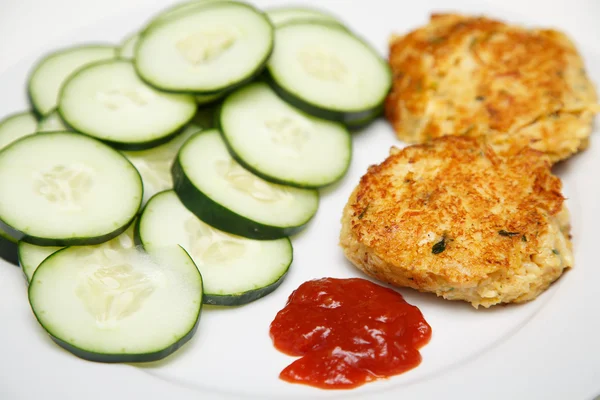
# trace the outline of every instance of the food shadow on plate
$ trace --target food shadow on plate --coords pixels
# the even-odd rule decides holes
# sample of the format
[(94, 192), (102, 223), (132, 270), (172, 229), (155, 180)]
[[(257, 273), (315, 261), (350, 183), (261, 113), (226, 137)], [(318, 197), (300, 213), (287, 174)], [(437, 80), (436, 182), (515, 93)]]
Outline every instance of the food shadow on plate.
[[(321, 198), (326, 197), (337, 191), (342, 187), (347, 184), (351, 178), (350, 172), (353, 167), (356, 168), (356, 166), (351, 162), (349, 165), (348, 169), (342, 178), (335, 182), (319, 189), (319, 194)], [(356, 142), (360, 137), (373, 134), (372, 129), (375, 124), (381, 120), (382, 117), (379, 118), (373, 121), (366, 126), (361, 128), (355, 129), (349, 129), (352, 137), (352, 145), (353, 147), (352, 156), (354, 159), (356, 151), (355, 146), (356, 146)]]
[(341, 179), (331, 184), (318, 189), (320, 199), (322, 199), (329, 196), (339, 190), (340, 187), (347, 183), (350, 178), (348, 173), (350, 168), (352, 168), (351, 164), (348, 170)]
[[(384, 287), (390, 288), (398, 292), (411, 304), (419, 307), (444, 309), (456, 313), (481, 314), (498, 313), (502, 312), (506, 309), (513, 309), (527, 304), (530, 302), (520, 303), (502, 303), (487, 308), (480, 306), (477, 310), (469, 302), (458, 300), (447, 300), (432, 293), (423, 292), (407, 287), (396, 287), (386, 282), (380, 281), (368, 275), (354, 266), (351, 262), (344, 257), (340, 250), (340, 263), (355, 277), (369, 280)], [(548, 290), (553, 289), (560, 279), (560, 278), (552, 284)]]
[(198, 330), (192, 337), (192, 338), (173, 353), (162, 359), (148, 362), (130, 363), (125, 363), (131, 366), (143, 369), (158, 369), (175, 362), (182, 357), (189, 351), (192, 351), (192, 347), (199, 345), (195, 342), (201, 341), (206, 339), (200, 338), (199, 331), (202, 327), (203, 322), (203, 318), (206, 318), (206, 314), (215, 312), (220, 313), (224, 313), (238, 310), (245, 305), (231, 306), (222, 306), (207, 304), (203, 304), (202, 307), (199, 324), (197, 328)]
[(578, 151), (567, 158), (559, 161), (552, 165), (552, 170), (553, 174), (557, 175), (562, 179), (572, 173), (572, 171), (581, 168), (577, 165), (580, 161), (587, 153), (592, 145), (593, 140), (599, 140), (594, 138), (600, 134), (600, 118), (594, 118), (592, 125), (592, 131), (589, 138), (589, 142), (588, 146), (584, 149)]
[(585, 154), (586, 150), (582, 150), (566, 159), (559, 161), (552, 165), (552, 173), (557, 176), (563, 179), (567, 176), (573, 173), (573, 171), (580, 168), (576, 165), (580, 162), (581, 156)]

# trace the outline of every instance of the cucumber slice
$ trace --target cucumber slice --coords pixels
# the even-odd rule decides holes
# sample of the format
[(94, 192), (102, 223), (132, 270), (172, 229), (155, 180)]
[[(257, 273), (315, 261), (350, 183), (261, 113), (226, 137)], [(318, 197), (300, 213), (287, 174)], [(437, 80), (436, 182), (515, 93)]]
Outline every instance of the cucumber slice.
[(44, 116), (53, 111), (58, 106), (58, 98), (60, 90), (65, 80), (74, 72), (85, 65), (99, 61), (111, 59), (116, 57), (116, 50), (113, 46), (93, 45), (88, 46), (74, 47), (61, 50), (46, 56), (40, 60), (33, 70), (29, 79), (28, 86), (28, 93), (33, 107), (39, 115)]
[(38, 267), (45, 259), (59, 250), (60, 250), (64, 247), (58, 246), (39, 246), (22, 241), (18, 241), (18, 262), (22, 269), (28, 284), (35, 271)]
[(67, 131), (71, 130), (64, 122), (61, 117), (57, 110), (55, 110), (46, 116), (40, 119), (37, 125), (37, 132), (48, 132), (63, 131)]
[(193, 117), (196, 111), (196, 105), (192, 95), (179, 95), (161, 92), (149, 86), (139, 79), (131, 62), (124, 60), (111, 60), (90, 65), (80, 70), (68, 79), (63, 88), (59, 104), (59, 111), (65, 122), (76, 130), (104, 141), (119, 149), (130, 150), (140, 150), (153, 147), (168, 141)]
[(192, 1), (188, 1), (177, 4), (167, 9), (154, 17), (150, 24), (154, 24), (159, 22), (163, 22), (174, 17), (182, 16), (188, 14), (196, 9), (209, 3), (217, 0), (194, 0)]
[(384, 110), (383, 105), (378, 108), (373, 110), (373, 112), (367, 115), (360, 119), (349, 121), (345, 125), (352, 131), (356, 131), (365, 128), (382, 115)]
[(37, 126), (37, 121), (34, 115), (30, 112), (20, 112), (22, 113), (13, 114), (0, 121), (0, 149), (2, 149), (11, 143), (25, 136), (35, 133)]
[(368, 117), (381, 107), (391, 86), (391, 73), (388, 65), (371, 47), (337, 24), (314, 21), (305, 21), (286, 24), (276, 29), (276, 45), (268, 64), (268, 70), (274, 87), (280, 96), (292, 104), (318, 117), (352, 124)]
[(0, 218), (11, 236), (34, 244), (53, 246), (96, 244), (109, 240), (124, 231), (138, 212), (142, 198), (142, 182), (139, 174), (132, 164), (121, 154), (98, 141), (77, 133), (67, 132), (47, 132), (25, 137), (11, 144), (0, 153)]
[[(18, 241), (18, 262), (22, 269), (28, 284), (30, 281), (35, 271), (44, 260), (52, 254), (63, 248), (59, 246), (39, 246), (22, 241)], [(132, 223), (127, 230), (111, 240), (95, 246), (87, 246), (90, 248), (101, 248), (117, 251), (132, 249), (134, 246), (134, 228), (135, 224)]]
[[(197, 8), (215, 0), (195, 0), (192, 1), (181, 3), (167, 9), (156, 16), (152, 20), (148, 25), (158, 23), (180, 15), (184, 15)], [(118, 57), (124, 59), (135, 59), (135, 50), (141, 33), (136, 33), (127, 37), (123, 42), (118, 50)]]
[(200, 95), (196, 95), (195, 98), (197, 104), (200, 105), (204, 105), (212, 103), (224, 97), (225, 93), (226, 92), (221, 92), (214, 94)]
[(265, 83), (258, 82), (246, 86), (229, 95), (222, 104), (219, 122), (226, 142), (236, 160), (247, 169), (266, 180), (298, 187), (315, 188), (328, 185), (342, 178), (350, 165), (352, 149), (351, 137), (344, 125), (310, 116), (287, 104)]
[(339, 19), (325, 11), (313, 8), (297, 6), (292, 7), (280, 7), (266, 10), (265, 12), (274, 26), (278, 27), (285, 24), (302, 20), (312, 20), (323, 21), (343, 25)]
[[(37, 122), (34, 115), (29, 112), (21, 112), (7, 117), (0, 121), (0, 150), (13, 142), (23, 137), (34, 133)], [(18, 258), (17, 241), (7, 232), (0, 227), (0, 258), (18, 266)]]
[(118, 50), (118, 57), (122, 59), (130, 60), (134, 58), (135, 54), (135, 49), (137, 45), (139, 38), (139, 33), (135, 33), (126, 38), (123, 42)]
[(238, 305), (245, 304), (265, 296), (275, 290), (282, 282), (292, 261), (292, 248), (290, 240), (286, 238), (275, 240), (253, 240), (229, 234), (216, 229), (202, 222), (182, 204), (174, 191), (165, 191), (154, 196), (146, 206), (139, 220), (137, 235), (145, 249), (178, 244), (186, 249), (201, 272), (204, 283), (204, 302), (208, 304), (221, 305)]
[(170, 141), (164, 144), (148, 150), (124, 152), (123, 153), (131, 162), (135, 166), (142, 178), (144, 190), (143, 205), (153, 196), (157, 193), (174, 187), (171, 172), (171, 168), (174, 160), (181, 146), (195, 133), (201, 130), (200, 126), (193, 125), (189, 125), (185, 130)]
[(137, 71), (144, 80), (160, 89), (177, 92), (195, 92), (199, 94), (211, 94), (240, 85), (252, 79), (262, 71), (273, 47), (273, 29), (266, 16), (248, 4), (226, 1), (209, 3), (183, 14), (179, 14), (157, 24), (152, 24), (143, 32), (137, 47), (135, 59)]
[(174, 352), (192, 337), (198, 325), (202, 302), (202, 281), (198, 270), (189, 256), (180, 246), (156, 249), (147, 254), (135, 249), (116, 251), (104, 248), (72, 247), (58, 251), (44, 260), (33, 275), (29, 288), (29, 302), (38, 321), (56, 343), (80, 358), (101, 362), (141, 362), (154, 361), (165, 357)]
[(174, 188), (183, 204), (204, 222), (220, 230), (240, 236), (258, 239), (276, 239), (297, 233), (313, 217), (317, 210), (319, 199), (317, 191), (284, 186), (268, 182), (254, 175), (239, 165), (230, 155), (219, 131), (212, 129), (195, 134), (183, 145), (173, 166)]
[(17, 244), (16, 240), (12, 237), (0, 227), (0, 257), (6, 261), (15, 265), (18, 265), (18, 251)]

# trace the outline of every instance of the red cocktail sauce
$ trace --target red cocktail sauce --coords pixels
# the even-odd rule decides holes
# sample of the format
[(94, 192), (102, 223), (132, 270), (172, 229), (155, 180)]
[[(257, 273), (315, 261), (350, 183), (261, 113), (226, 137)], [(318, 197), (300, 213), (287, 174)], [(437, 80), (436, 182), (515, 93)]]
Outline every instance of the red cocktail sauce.
[(280, 372), (280, 378), (288, 382), (305, 384), (326, 389), (347, 389), (356, 387), (373, 380), (399, 374), (418, 366), (422, 360), (418, 349), (428, 343), (431, 336), (431, 329), (418, 308), (407, 303), (399, 293), (366, 280), (357, 278), (349, 279), (324, 278), (305, 282), (291, 294), (286, 305), (276, 316), (270, 326), (270, 334), (275, 347), (288, 355), (302, 356)]

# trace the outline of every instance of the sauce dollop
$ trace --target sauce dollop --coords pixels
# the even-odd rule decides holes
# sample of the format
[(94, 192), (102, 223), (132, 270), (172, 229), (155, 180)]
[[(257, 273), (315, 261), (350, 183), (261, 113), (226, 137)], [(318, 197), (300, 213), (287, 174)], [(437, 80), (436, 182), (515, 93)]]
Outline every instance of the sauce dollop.
[(305, 384), (326, 389), (347, 389), (356, 387), (373, 380), (399, 374), (418, 366), (422, 360), (418, 349), (427, 344), (431, 336), (431, 329), (418, 308), (407, 303), (398, 292), (359, 278), (346, 279), (324, 278), (303, 283), (290, 296), (286, 305), (276, 316), (270, 326), (270, 334), (275, 347), (286, 354), (301, 357), (285, 368), (280, 374), (280, 378), (288, 382)]

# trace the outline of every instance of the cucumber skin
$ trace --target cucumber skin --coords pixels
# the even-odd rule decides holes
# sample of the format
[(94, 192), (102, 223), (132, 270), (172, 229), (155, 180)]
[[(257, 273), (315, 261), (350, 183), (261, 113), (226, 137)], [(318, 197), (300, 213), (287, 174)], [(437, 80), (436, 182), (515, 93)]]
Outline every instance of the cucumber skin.
[(298, 226), (286, 227), (280, 227), (272, 226), (253, 221), (232, 211), (214, 201), (207, 196), (195, 187), (186, 175), (182, 167), (178, 156), (173, 164), (172, 170), (172, 174), (174, 185), (173, 189), (185, 207), (193, 213), (204, 222), (222, 231), (248, 238), (260, 240), (273, 240), (292, 235), (301, 231), (308, 223), (313, 218), (311, 217)]
[(343, 172), (334, 180), (328, 183), (321, 185), (316, 185), (306, 184), (298, 182), (280, 179), (274, 177), (263, 173), (247, 163), (240, 157), (238, 155), (230, 144), (224, 132), (221, 121), (222, 108), (223, 104), (221, 102), (215, 114), (216, 128), (221, 132), (221, 136), (227, 148), (230, 155), (244, 168), (263, 179), (270, 182), (283, 185), (304, 189), (315, 189), (324, 188), (333, 185), (345, 176), (351, 164), (352, 158), (352, 140), (349, 140), (350, 152), (350, 158)]
[[(15, 229), (5, 223), (4, 221), (0, 220), (0, 228), (13, 237), (28, 243), (41, 246), (73, 246), (94, 245), (103, 243), (119, 235), (127, 230), (131, 224), (137, 217), (137, 212), (126, 224), (111, 232), (104, 235), (90, 238), (70, 238), (66, 239), (62, 238), (52, 239), (26, 235), (26, 234)], [(18, 261), (18, 255), (17, 257), (17, 263)]]
[[(192, 338), (197, 331), (202, 311), (203, 302), (201, 300), (196, 320), (192, 328), (180, 339), (172, 345), (159, 351), (148, 353), (126, 354), (106, 354), (93, 352), (82, 349), (60, 339), (52, 334), (40, 321), (32, 306), (32, 311), (38, 323), (48, 334), (53, 341), (63, 348), (79, 358), (89, 361), (105, 363), (127, 363), (150, 362), (162, 359), (170, 355), (176, 351)], [(28, 285), (28, 300), (30, 298), (33, 285)], [(47, 258), (49, 258), (62, 251), (68, 249), (68, 246), (63, 249), (59, 250)], [(203, 298), (204, 294), (203, 282), (201, 277), (202, 285), (201, 292)], [(35, 280), (36, 269), (32, 277), (31, 282)], [(201, 276), (199, 270), (198, 273)]]
[(376, 106), (365, 110), (348, 112), (335, 110), (328, 110), (305, 101), (301, 99), (277, 84), (270, 72), (266, 76), (266, 80), (275, 92), (284, 100), (293, 106), (313, 116), (323, 119), (342, 123), (350, 128), (361, 127), (367, 120), (367, 123), (381, 114), (385, 98)]
[(273, 283), (267, 286), (233, 295), (225, 295), (205, 294), (203, 301), (205, 304), (222, 306), (238, 306), (247, 304), (266, 296), (276, 290), (284, 280), (288, 273), (291, 262), (290, 264), (282, 275)]
[(155, 21), (150, 23), (140, 34), (140, 38), (136, 47), (133, 65), (140, 79), (149, 85), (157, 89), (165, 92), (178, 94), (211, 95), (232, 91), (251, 82), (261, 75), (265, 72), (269, 60), (274, 49), (275, 37), (275, 27), (265, 13), (252, 5), (248, 3), (243, 3), (236, 1), (221, 1), (217, 2), (210, 2), (197, 8), (209, 8), (216, 5), (217, 6), (228, 3), (234, 3), (239, 4), (251, 9), (258, 14), (260, 14), (271, 27), (271, 36), (270, 47), (263, 59), (254, 70), (241, 80), (232, 84), (228, 85), (208, 91), (200, 91), (177, 89), (172, 89), (158, 86), (146, 79), (144, 75), (140, 73), (137, 64), (137, 52), (140, 46), (139, 44), (152, 29), (153, 27), (162, 25), (163, 23), (168, 22), (170, 17), (163, 21)]
[[(170, 355), (179, 349), (193, 337), (198, 328), (203, 303), (201, 302), (198, 315), (194, 325), (191, 330), (174, 344), (166, 348), (159, 351), (148, 353), (126, 354), (105, 354), (92, 352), (79, 348), (56, 337), (42, 325), (43, 329), (47, 332), (52, 340), (60, 346), (74, 355), (84, 360), (103, 363), (136, 363), (157, 361)], [(147, 328), (152, 330), (152, 327)]]
[(372, 114), (365, 118), (361, 120), (356, 120), (350, 123), (345, 124), (348, 129), (352, 132), (358, 131), (368, 127), (372, 123), (383, 115), (384, 107), (384, 103), (383, 103), (375, 110), (374, 110)]
[(18, 248), (17, 243), (13, 242), (10, 240), (1, 236), (0, 237), (0, 257), (6, 261), (16, 266), (19, 266), (18, 253)]
[(338, 18), (338, 16), (331, 14), (327, 11), (317, 8), (313, 7), (299, 6), (277, 6), (273, 7), (270, 7), (264, 11), (269, 17), (269, 12), (286, 11), (314, 11), (321, 15), (321, 18), (312, 16), (305, 16), (301, 18), (293, 18), (286, 22), (275, 24), (273, 21), (272, 23), (276, 28), (292, 23), (300, 21), (316, 21), (320, 23), (334, 24), (339, 25), (339, 27), (349, 32), (352, 32), (349, 28), (345, 26), (342, 20)]
[[(31, 111), (39, 122), (42, 119), (48, 116), (50, 113), (45, 114), (41, 113), (38, 109), (36, 109), (34, 101), (29, 90), (27, 90), (26, 97), (27, 104), (30, 106)], [(29, 86), (29, 79), (31, 78), (27, 77), (28, 84)]]
[(30, 280), (25, 271), (23, 265), (21, 261), (22, 256), (21, 255), (20, 248), (17, 242), (17, 249), (18, 265), (21, 269), (23, 275), (28, 286), (30, 284)]
[(87, 351), (74, 346), (53, 336), (50, 332), (46, 331), (54, 342), (77, 357), (89, 361), (104, 363), (137, 363), (157, 361), (162, 359), (170, 355), (176, 351), (192, 338), (197, 330), (199, 319), (198, 318), (193, 329), (189, 332), (176, 343), (169, 347), (160, 351), (150, 353), (128, 354), (104, 354)]
[(192, 121), (193, 117), (175, 130), (167, 135), (153, 140), (142, 142), (129, 143), (106, 140), (78, 130), (67, 122), (59, 107), (57, 110), (66, 127), (74, 132), (84, 135), (88, 137), (102, 142), (117, 150), (130, 151), (136, 151), (147, 150), (164, 144), (172, 140), (186, 128), (188, 124)]

